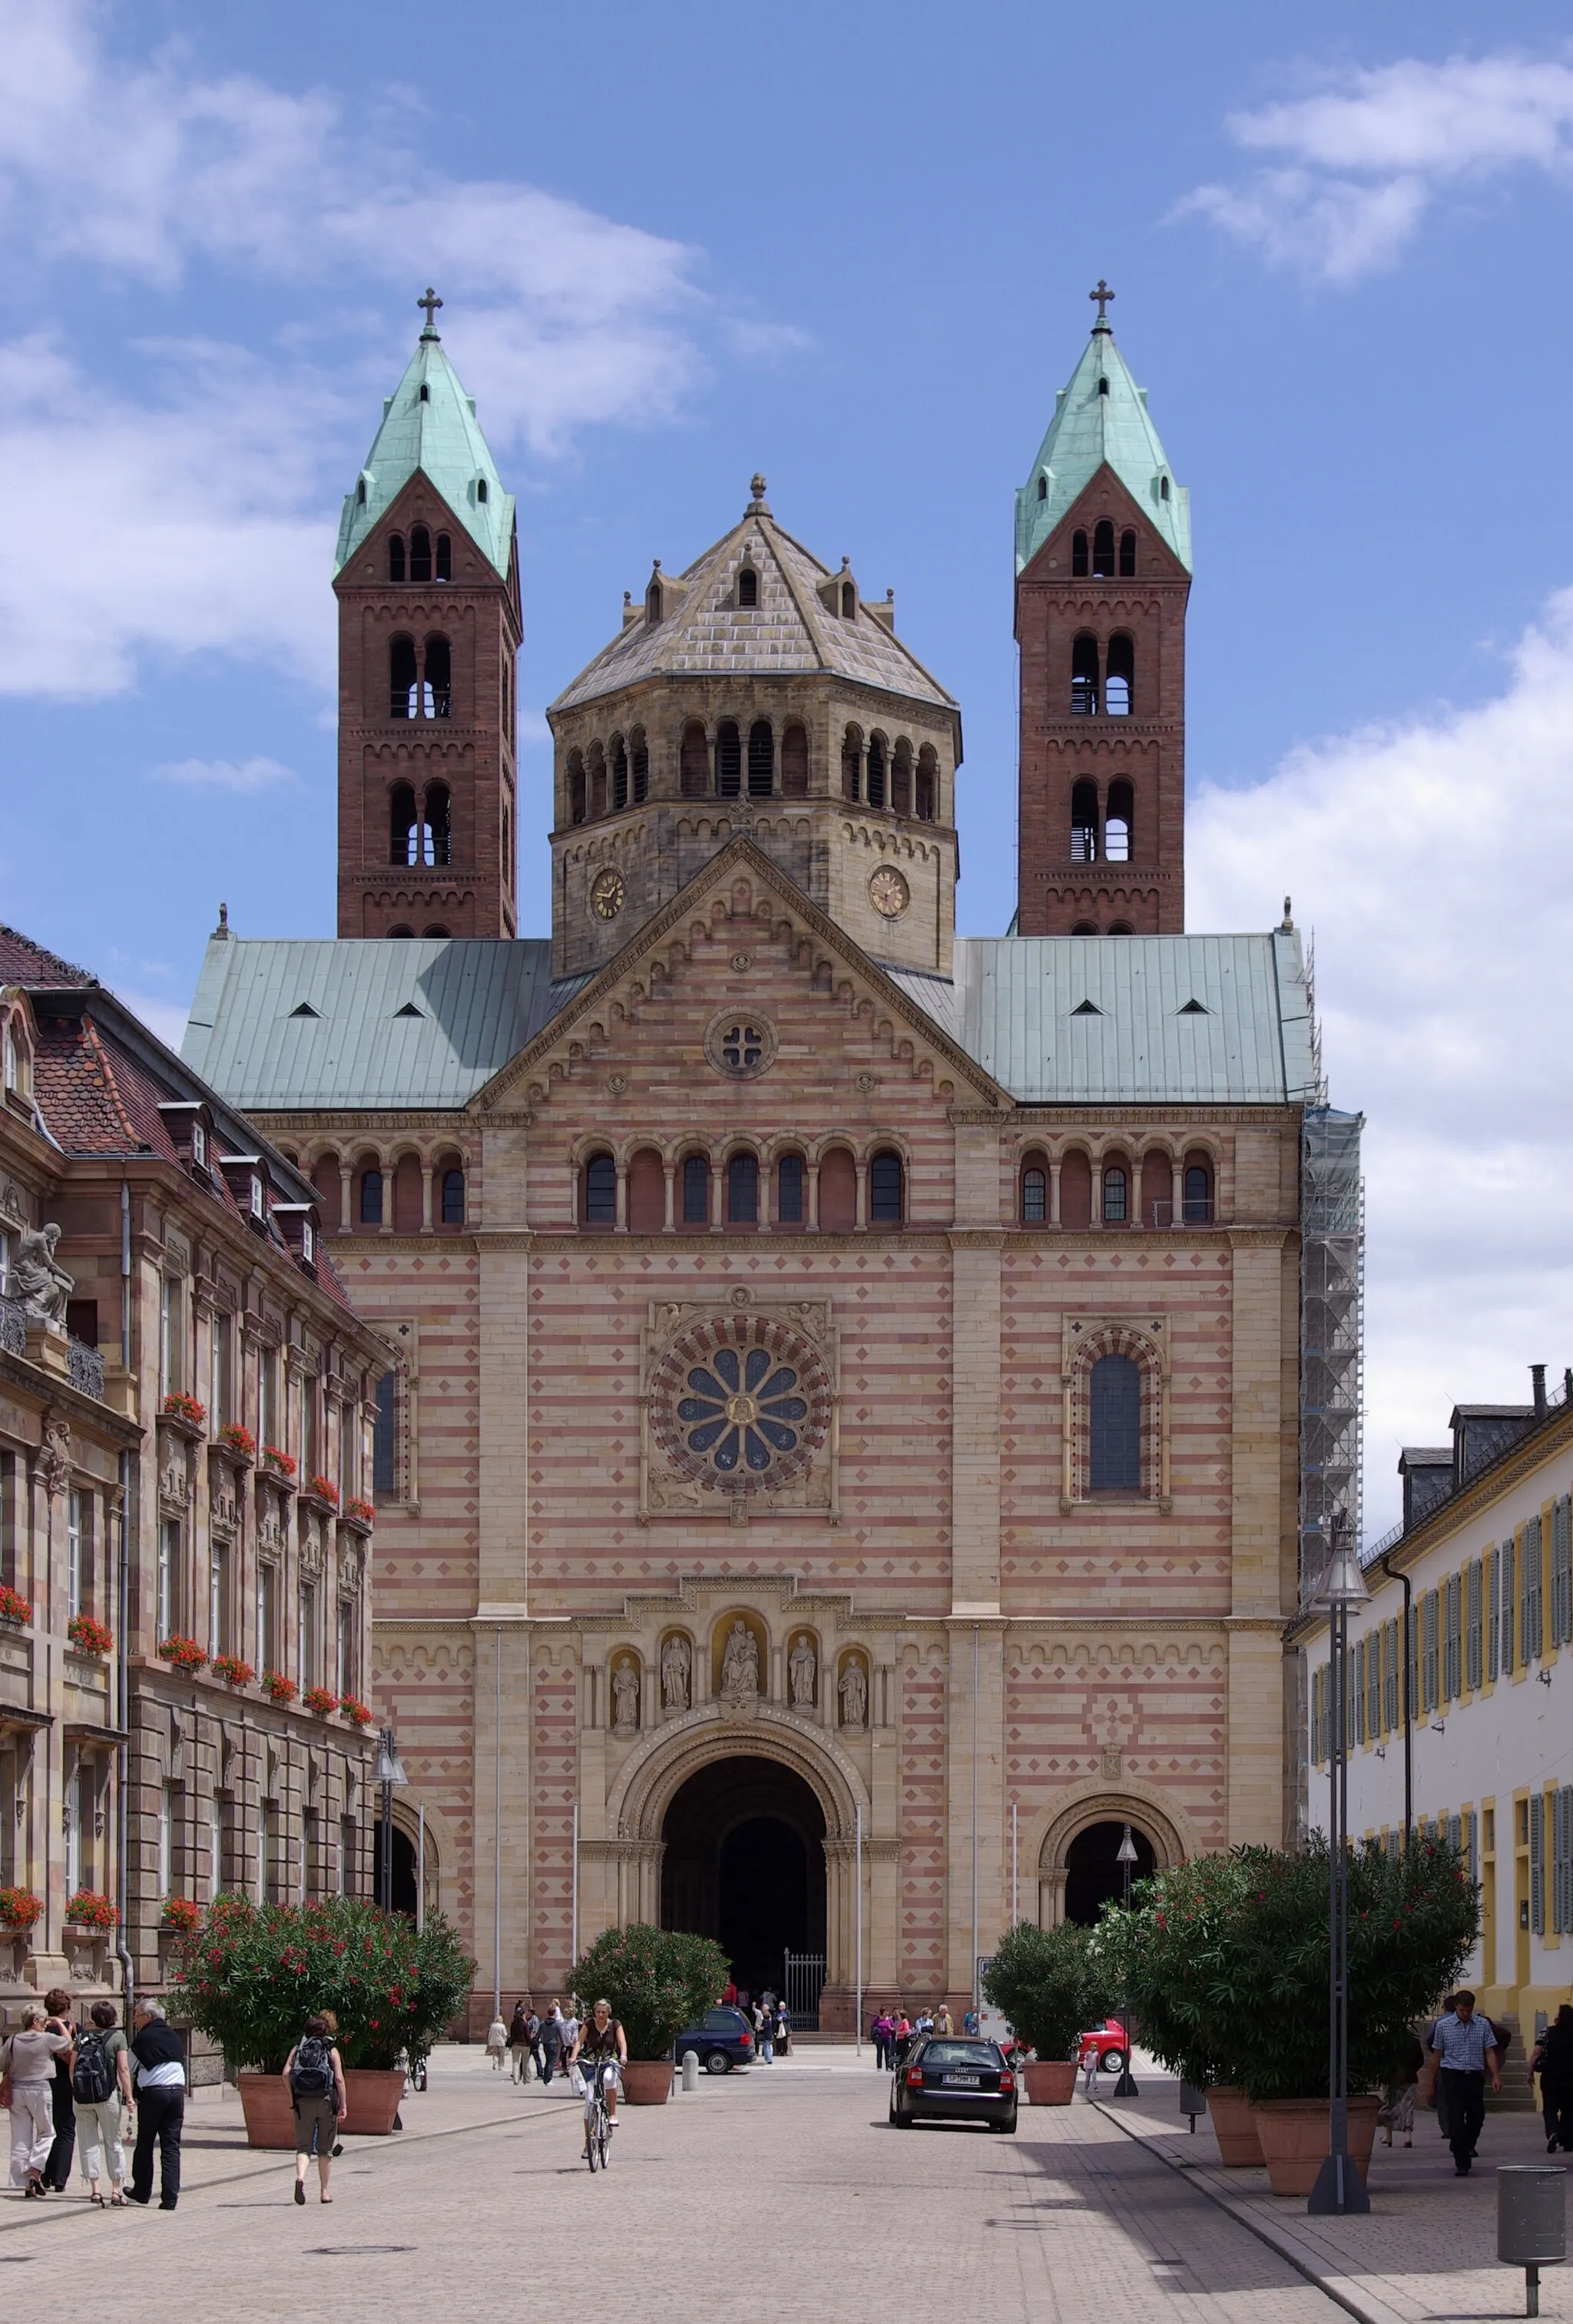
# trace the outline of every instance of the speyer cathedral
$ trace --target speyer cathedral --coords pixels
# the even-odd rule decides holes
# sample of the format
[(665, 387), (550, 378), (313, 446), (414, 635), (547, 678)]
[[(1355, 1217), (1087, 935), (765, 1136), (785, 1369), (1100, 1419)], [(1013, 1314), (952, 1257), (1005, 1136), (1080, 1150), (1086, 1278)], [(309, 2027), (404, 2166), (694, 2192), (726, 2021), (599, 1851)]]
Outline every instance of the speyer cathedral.
[(344, 503), (334, 575), (340, 637), (338, 935), (307, 942), (214, 936), (192, 1010), (186, 1058), (309, 1174), (350, 1298), (396, 1352), (376, 1427), (372, 1692), (411, 1777), (396, 1802), (399, 1893), (413, 1903), (418, 1826), (426, 1887), (480, 1961), (476, 2001), (560, 1987), (577, 1940), (636, 1917), (718, 1935), (742, 1983), (791, 1987), (827, 2028), (851, 2023), (858, 1881), (867, 1996), (965, 2003), (1010, 1914), (1094, 1918), (1128, 1822), (1143, 1867), (1295, 1829), (1298, 1704), (1282, 1636), (1338, 1448), (1306, 1485), (1301, 1222), (1309, 1124), (1327, 1118), (1298, 932), (1189, 934), (1184, 918), (1185, 622), (1192, 572), (1189, 504), (1100, 307), (1014, 503), (1020, 682), (1019, 910), (1004, 937), (955, 933), (961, 710), (848, 562), (825, 563), (772, 507), (763, 476), (714, 544), (658, 563), (603, 647), (555, 696), (551, 931), (517, 929), (516, 662), (523, 627), (513, 502), (430, 316)]

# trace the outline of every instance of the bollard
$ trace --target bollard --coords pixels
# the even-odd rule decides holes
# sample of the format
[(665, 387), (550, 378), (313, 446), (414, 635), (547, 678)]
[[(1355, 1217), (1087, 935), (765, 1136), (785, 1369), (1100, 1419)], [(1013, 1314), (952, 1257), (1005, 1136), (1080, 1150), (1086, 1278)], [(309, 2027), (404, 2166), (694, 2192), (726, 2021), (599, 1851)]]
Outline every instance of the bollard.
[(681, 2087), (684, 2093), (697, 2092), (699, 2085), (699, 2061), (698, 2052), (691, 2049), (684, 2052), (681, 2063)]
[(1190, 2132), (1194, 2135), (1198, 2116), (1207, 2112), (1207, 2102), (1204, 2091), (1182, 2080), (1180, 2096), (1180, 2111), (1189, 2116)]
[(1526, 2317), (1539, 2317), (1540, 2267), (1566, 2261), (1566, 2169), (1550, 2165), (1499, 2166), (1496, 2173), (1498, 2194), (1497, 2255), (1500, 2262), (1526, 2269)]

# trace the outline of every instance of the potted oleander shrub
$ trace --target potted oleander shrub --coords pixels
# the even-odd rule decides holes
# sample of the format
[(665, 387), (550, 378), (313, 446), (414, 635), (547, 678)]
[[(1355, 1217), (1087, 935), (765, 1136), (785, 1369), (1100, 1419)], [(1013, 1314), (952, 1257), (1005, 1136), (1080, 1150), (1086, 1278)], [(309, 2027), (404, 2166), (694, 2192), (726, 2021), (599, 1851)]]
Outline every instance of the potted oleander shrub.
[(1079, 2035), (1106, 2013), (1106, 1968), (1086, 1929), (1069, 1922), (1047, 1930), (1022, 1920), (1003, 1936), (980, 1981), (984, 1998), (1004, 2016), (1017, 2040), (1036, 2053), (1022, 2069), (1029, 2099), (1032, 2105), (1069, 2105), (1073, 2096)]
[(393, 2129), (404, 2082), (402, 2058), (417, 2062), (467, 1998), (475, 1967), (442, 1915), (430, 1915), (421, 1932), (405, 1914), (385, 1915), (366, 1899), (337, 1898), (299, 1906), (264, 1904), (234, 1895), (215, 1899), (199, 1927), (178, 1937), (172, 1963), (171, 2006), (221, 2046), (238, 2083), (250, 2144), (292, 2145), (292, 2114), (282, 2070), (308, 2015), (331, 2012), (345, 2067), (350, 2131), (384, 2133)]
[(634, 1924), (604, 1932), (573, 1967), (568, 1982), (588, 2013), (603, 1996), (625, 2030), (630, 2059), (624, 2076), (625, 2095), (634, 2104), (665, 2104), (671, 2089), (673, 2048), (677, 2036), (718, 2002), (728, 1978), (728, 1960), (717, 1942), (690, 1933)]

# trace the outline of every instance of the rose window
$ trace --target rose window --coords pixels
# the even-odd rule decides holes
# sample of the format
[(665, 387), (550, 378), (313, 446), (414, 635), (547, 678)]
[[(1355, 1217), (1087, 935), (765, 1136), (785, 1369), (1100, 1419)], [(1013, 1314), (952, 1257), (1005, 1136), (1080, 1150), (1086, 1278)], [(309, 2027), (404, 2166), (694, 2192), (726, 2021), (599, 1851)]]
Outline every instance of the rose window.
[(708, 1364), (691, 1367), (685, 1381), (689, 1393), (678, 1402), (677, 1414), (690, 1454), (708, 1458), (724, 1476), (737, 1471), (740, 1462), (755, 1474), (767, 1471), (776, 1458), (797, 1451), (800, 1425), (808, 1417), (809, 1405), (800, 1391), (799, 1373), (791, 1366), (778, 1361), (766, 1348), (718, 1348)]

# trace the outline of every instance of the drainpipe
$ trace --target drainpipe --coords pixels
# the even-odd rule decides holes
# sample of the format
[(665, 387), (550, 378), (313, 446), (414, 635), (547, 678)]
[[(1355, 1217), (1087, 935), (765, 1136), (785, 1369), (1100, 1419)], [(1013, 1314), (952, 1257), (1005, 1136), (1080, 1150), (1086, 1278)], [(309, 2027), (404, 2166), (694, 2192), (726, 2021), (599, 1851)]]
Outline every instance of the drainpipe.
[[(116, 1603), (116, 1726), (124, 1731), (129, 1729), (129, 1687), (130, 1543), (133, 1525), (135, 1470), (131, 1452), (124, 1449), (119, 1456), (120, 1511)], [(119, 1760), (116, 1825), (116, 1882), (122, 1915), (116, 1930), (116, 1953), (123, 1974), (124, 2021), (129, 2027), (134, 2008), (135, 1981), (134, 1960), (127, 1943), (125, 1918), (129, 1866), (129, 1745), (124, 1741), (116, 1746)], [(129, 1373), (131, 1352), (131, 1206), (128, 1185), (123, 1176), (120, 1199), (121, 1215), (121, 1366)]]
[(1404, 1828), (1406, 1849), (1411, 1843), (1413, 1835), (1412, 1776), (1413, 1706), (1411, 1697), (1410, 1680), (1411, 1663), (1410, 1644), (1412, 1588), (1409, 1573), (1394, 1574), (1387, 1554), (1378, 1561), (1386, 1578), (1399, 1582), (1403, 1593), (1400, 1660), (1402, 1709), (1404, 1787)]

